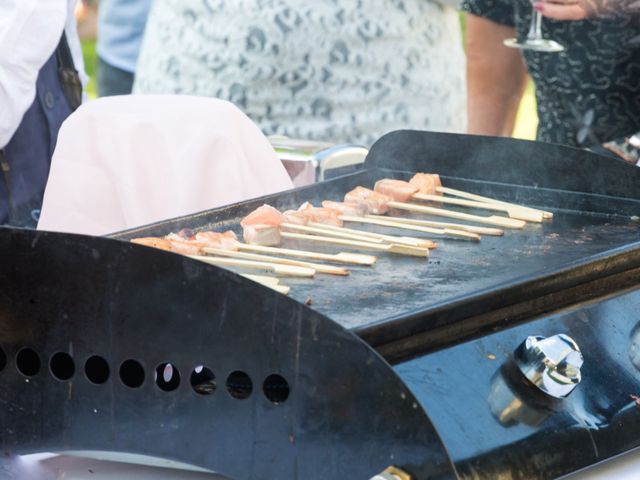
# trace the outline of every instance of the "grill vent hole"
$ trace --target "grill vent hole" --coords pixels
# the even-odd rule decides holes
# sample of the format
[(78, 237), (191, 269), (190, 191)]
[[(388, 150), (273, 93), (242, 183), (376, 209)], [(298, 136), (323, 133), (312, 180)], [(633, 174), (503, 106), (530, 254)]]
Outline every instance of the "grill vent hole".
[(71, 356), (63, 352), (58, 352), (53, 355), (50, 360), (50, 369), (53, 376), (59, 380), (64, 381), (71, 379), (75, 373), (75, 365)]
[(0, 373), (6, 366), (7, 362), (7, 358), (5, 353), (3, 349), (0, 346)]
[(213, 394), (217, 386), (214, 373), (209, 368), (202, 366), (198, 366), (191, 372), (190, 381), (192, 387), (195, 392), (201, 395), (208, 395)]
[(233, 371), (228, 377), (226, 383), (226, 388), (231, 396), (237, 399), (247, 399), (251, 394), (253, 387), (251, 379), (248, 374), (242, 371)]
[(121, 365), (119, 371), (120, 378), (123, 384), (131, 388), (139, 388), (144, 383), (145, 375), (144, 369), (138, 361), (133, 359), (127, 359)]
[(16, 361), (16, 365), (20, 373), (28, 377), (32, 377), (38, 374), (40, 370), (41, 366), (41, 362), (39, 357), (37, 353), (33, 350), (29, 348), (24, 348), (17, 354)]
[(158, 387), (162, 390), (168, 392), (176, 390), (180, 383), (180, 375), (178, 369), (170, 363), (161, 363), (156, 369), (155, 380)]
[(279, 404), (283, 403), (288, 399), (290, 392), (289, 384), (285, 378), (277, 374), (272, 374), (266, 378), (263, 384), (263, 392), (268, 400), (275, 404)]
[(93, 383), (97, 384), (101, 384), (105, 383), (108, 379), (110, 374), (110, 369), (108, 364), (106, 360), (99, 356), (92, 356), (86, 361), (85, 366), (85, 374), (88, 379)]

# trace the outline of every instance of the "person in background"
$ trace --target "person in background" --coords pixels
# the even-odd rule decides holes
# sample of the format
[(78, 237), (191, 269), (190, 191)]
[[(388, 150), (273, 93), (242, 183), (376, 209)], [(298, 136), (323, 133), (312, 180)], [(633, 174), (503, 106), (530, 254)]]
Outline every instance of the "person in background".
[[(535, 82), (539, 122), (537, 139), (541, 141), (598, 149), (606, 142), (633, 134), (640, 129), (640, 83), (637, 78), (640, 67), (640, 49), (638, 43), (638, 16), (618, 10), (614, 16), (610, 10), (596, 13), (592, 3), (563, 0), (534, 3), (533, 7), (547, 17), (542, 22), (543, 36), (554, 40), (567, 47), (563, 53), (550, 53), (511, 49), (504, 46), (503, 41), (510, 37), (527, 35), (533, 8), (529, 0), (465, 0), (462, 8), (467, 11), (467, 65), (469, 133), (505, 136), (511, 135), (519, 102), (527, 81), (527, 70)], [(612, 4), (618, 5), (628, 0), (613, 0)]]
[[(579, 0), (578, 2), (569, 4), (539, 3), (536, 7), (544, 17), (557, 20), (585, 20), (591, 18), (614, 18), (621, 15), (628, 15), (631, 19), (635, 18), (637, 36), (631, 39), (630, 43), (640, 47), (640, 2), (629, 0)], [(608, 141), (602, 145), (602, 149), (592, 148), (601, 153), (608, 153), (633, 165), (640, 166), (640, 130), (632, 135), (628, 135)]]
[(133, 93), (174, 93), (216, 97), (233, 102), (252, 118), (266, 134), (329, 142), (355, 142), (368, 145), (388, 131), (401, 128), (412, 128), (446, 131), (464, 131), (465, 123), (464, 55), (461, 40), (459, 18), (455, 8), (430, 0), (380, 0), (373, 3), (351, 0), (156, 0), (150, 16), (138, 65)]
[(100, 0), (98, 12), (98, 27), (97, 48), (98, 59), (97, 76), (97, 88), (99, 96), (125, 95), (131, 94), (138, 57), (148, 15), (151, 7), (152, 0)]
[(35, 227), (37, 221), (51, 161), (61, 123), (82, 102), (82, 83), (86, 81), (81, 50), (74, 17), (75, 0), (0, 0), (0, 167), (0, 223), (26, 227)]
[(97, 22), (98, 0), (78, 0), (76, 7), (75, 14), (77, 22), (77, 28), (79, 37), (82, 43), (85, 39), (92, 40), (96, 40)]

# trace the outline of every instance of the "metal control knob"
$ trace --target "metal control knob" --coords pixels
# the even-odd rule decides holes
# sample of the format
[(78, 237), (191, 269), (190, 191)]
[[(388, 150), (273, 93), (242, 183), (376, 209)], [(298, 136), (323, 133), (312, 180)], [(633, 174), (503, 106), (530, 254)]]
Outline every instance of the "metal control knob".
[(514, 359), (519, 369), (527, 379), (545, 393), (556, 398), (563, 398), (569, 395), (581, 380), (581, 369), (584, 360), (580, 349), (574, 340), (565, 334), (557, 334), (547, 338), (540, 336), (530, 336), (514, 351)]

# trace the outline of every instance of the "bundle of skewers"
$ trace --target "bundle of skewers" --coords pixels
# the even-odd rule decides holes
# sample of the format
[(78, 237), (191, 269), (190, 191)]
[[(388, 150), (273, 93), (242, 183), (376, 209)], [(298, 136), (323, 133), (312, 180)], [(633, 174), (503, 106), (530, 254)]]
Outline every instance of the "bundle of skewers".
[[(320, 208), (306, 202), (297, 209), (281, 212), (269, 205), (261, 206), (242, 219), (243, 243), (232, 230), (222, 232), (181, 230), (161, 238), (153, 237), (133, 239), (132, 242), (178, 253), (211, 264), (231, 269), (260, 270), (276, 276), (243, 274), (248, 278), (285, 294), (289, 293), (289, 287), (280, 283), (279, 276), (310, 278), (317, 274), (347, 276), (350, 272), (344, 265), (373, 266), (378, 258), (370, 254), (355, 253), (351, 250), (429, 258), (429, 250), (437, 248), (434, 237), (448, 238), (479, 243), (482, 235), (503, 236), (505, 229), (521, 229), (529, 222), (539, 223), (552, 218), (552, 213), (444, 187), (437, 174), (418, 173), (408, 182), (385, 178), (376, 182), (373, 190), (358, 186), (346, 194), (343, 202), (324, 200)], [(347, 250), (332, 254), (295, 248), (283, 248), (282, 244), (285, 240), (338, 247)], [(410, 218), (392, 214), (399, 211), (404, 211), (432, 216), (452, 218), (471, 223), (456, 223)], [(411, 236), (380, 233), (354, 228), (362, 224), (411, 232)], [(493, 214), (485, 216), (445, 209), (446, 205), (486, 210)], [(493, 212), (500, 212), (507, 215), (498, 215)]]

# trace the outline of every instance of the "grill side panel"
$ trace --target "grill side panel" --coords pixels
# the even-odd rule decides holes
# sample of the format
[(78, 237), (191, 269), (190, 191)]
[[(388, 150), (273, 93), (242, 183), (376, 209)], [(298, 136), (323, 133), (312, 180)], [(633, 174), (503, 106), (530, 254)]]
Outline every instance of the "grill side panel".
[[(561, 313), (539, 317), (525, 324), (398, 364), (394, 368), (416, 395), (441, 434), (461, 478), (468, 480), (487, 480), (496, 478), (525, 479), (552, 479), (619, 455), (640, 446), (640, 407), (635, 400), (640, 392), (640, 290), (637, 284), (634, 288), (603, 299), (578, 305)], [(511, 367), (512, 353), (528, 335), (548, 336), (565, 333), (577, 342), (583, 354), (582, 381), (566, 399), (554, 400), (542, 394)]]
[(0, 296), (0, 446), (5, 464), (9, 455), (45, 451), (89, 450), (126, 452), (165, 458), (205, 468), (237, 479), (324, 478), (341, 475), (365, 479), (395, 463), (420, 478), (455, 478), (446, 453), (431, 423), (414, 398), (390, 368), (370, 347), (340, 326), (300, 304), (231, 273), (172, 254), (112, 240), (71, 235), (4, 229), (0, 233), (0, 282), (3, 286)]

